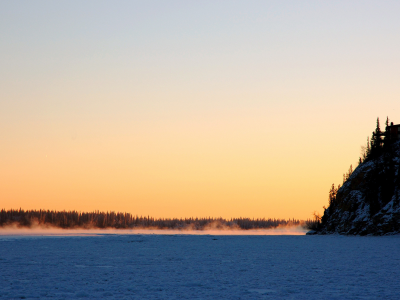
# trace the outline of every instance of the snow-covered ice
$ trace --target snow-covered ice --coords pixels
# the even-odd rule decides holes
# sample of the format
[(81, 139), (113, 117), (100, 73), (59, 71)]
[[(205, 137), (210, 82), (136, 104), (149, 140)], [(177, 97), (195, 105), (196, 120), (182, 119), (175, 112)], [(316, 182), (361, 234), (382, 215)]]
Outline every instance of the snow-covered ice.
[(400, 299), (400, 236), (373, 237), (321, 236), (289, 236), (183, 235), (132, 234), (128, 235), (96, 233), (92, 236), (83, 235), (47, 236), (0, 236), (0, 299), (36, 299), (40, 298), (71, 299), (83, 298), (90, 299)]

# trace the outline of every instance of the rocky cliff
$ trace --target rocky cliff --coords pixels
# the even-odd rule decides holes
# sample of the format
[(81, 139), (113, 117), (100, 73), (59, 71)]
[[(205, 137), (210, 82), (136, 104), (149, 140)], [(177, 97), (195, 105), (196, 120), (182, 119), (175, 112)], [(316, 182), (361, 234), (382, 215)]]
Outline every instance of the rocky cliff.
[(330, 206), (326, 209), (319, 225), (307, 234), (329, 234), (336, 233), (350, 235), (375, 235), (396, 234), (400, 233), (400, 173), (399, 169), (400, 159), (400, 140), (397, 140), (385, 146), (373, 157), (367, 159), (357, 167), (343, 184), (336, 192), (331, 202)]

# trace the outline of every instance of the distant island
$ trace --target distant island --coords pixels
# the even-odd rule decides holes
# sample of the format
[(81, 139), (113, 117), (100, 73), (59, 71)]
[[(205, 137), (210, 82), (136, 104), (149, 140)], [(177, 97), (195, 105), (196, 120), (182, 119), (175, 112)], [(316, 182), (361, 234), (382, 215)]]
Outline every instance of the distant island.
[(102, 212), (98, 211), (92, 212), (62, 211), (38, 210), (8, 210), (2, 209), (0, 212), (0, 228), (3, 227), (13, 226), (22, 228), (41, 227), (54, 227), (66, 229), (75, 229), (79, 228), (88, 229), (94, 228), (99, 229), (105, 228), (124, 229), (174, 229), (178, 230), (237, 229), (243, 230), (256, 229), (271, 229), (283, 226), (301, 226), (305, 228), (311, 228), (315, 222), (314, 220), (278, 219), (268, 219), (232, 218), (228, 220), (221, 218), (155, 218), (148, 216), (135, 216), (129, 213), (113, 212)]
[(400, 234), (400, 124), (394, 126), (387, 117), (385, 131), (381, 131), (378, 117), (375, 130), (363, 149), (363, 153), (359, 160), (359, 164), (353, 172), (352, 165), (347, 173), (343, 175), (343, 184), (336, 187), (332, 184), (329, 194), (329, 206), (325, 209), (322, 218), (316, 217), (316, 222), (311, 224), (309, 234), (331, 234), (336, 233), (350, 235), (377, 235)]

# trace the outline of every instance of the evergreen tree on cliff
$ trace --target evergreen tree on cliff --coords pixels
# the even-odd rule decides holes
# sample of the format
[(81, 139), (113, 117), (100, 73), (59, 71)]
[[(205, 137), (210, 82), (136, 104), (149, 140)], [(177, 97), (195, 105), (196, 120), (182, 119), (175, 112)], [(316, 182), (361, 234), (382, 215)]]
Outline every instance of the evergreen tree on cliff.
[(336, 197), (337, 189), (336, 189), (334, 184), (333, 183), (329, 192), (329, 207), (334, 207), (336, 203)]
[(377, 118), (376, 124), (376, 128), (374, 132), (372, 133), (371, 146), (370, 158), (374, 159), (380, 155), (382, 151), (381, 152), (383, 142), (382, 137), (382, 133), (380, 129), (380, 125), (379, 118)]

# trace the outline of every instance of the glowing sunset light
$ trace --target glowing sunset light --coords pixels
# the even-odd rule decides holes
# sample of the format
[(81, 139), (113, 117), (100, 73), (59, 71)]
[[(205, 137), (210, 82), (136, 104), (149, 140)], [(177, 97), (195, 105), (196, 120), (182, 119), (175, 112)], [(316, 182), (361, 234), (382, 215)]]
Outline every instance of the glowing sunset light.
[(311, 218), (313, 212), (327, 203), (331, 183), (340, 183), (350, 164), (356, 165), (360, 150), (373, 130), (376, 117), (381, 117), (382, 125), (387, 115), (396, 123), (400, 123), (399, 53), (400, 37), (399, 2), (350, 2), (246, 1), (219, 2), (209, 1), (188, 2), (184, 1), (118, 2), (97, 1), (17, 2), (0, 2), (0, 208), (100, 211), (119, 211), (156, 217), (200, 217)]

